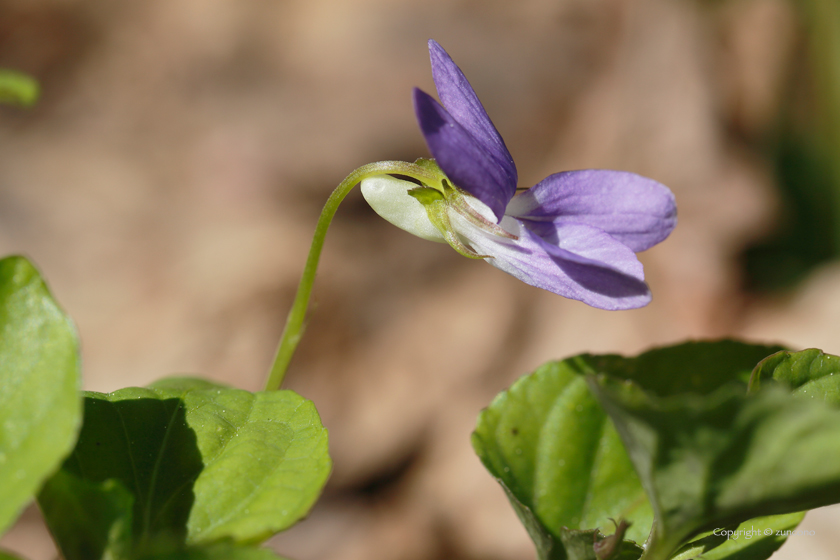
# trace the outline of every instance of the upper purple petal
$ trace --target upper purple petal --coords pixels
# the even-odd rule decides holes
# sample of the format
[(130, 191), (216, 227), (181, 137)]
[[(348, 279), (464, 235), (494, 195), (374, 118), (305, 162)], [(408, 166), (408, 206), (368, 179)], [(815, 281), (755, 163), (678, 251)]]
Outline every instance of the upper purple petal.
[(429, 95), (415, 87), (414, 94), (415, 110), (420, 127), (430, 151), (443, 171), (455, 184), (488, 205), (499, 221), (503, 216), (507, 205), (515, 191), (515, 183), (511, 184), (507, 172), (494, 158), (489, 156), (486, 148), (443, 107)]
[(582, 170), (553, 174), (529, 190), (511, 200), (506, 211), (509, 215), (528, 220), (528, 226), (541, 235), (553, 228), (551, 224), (576, 223), (586, 224), (601, 229), (637, 252), (645, 250), (665, 239), (675, 227), (677, 220), (674, 196), (667, 187), (651, 179), (627, 172), (607, 170)]
[(433, 77), (439, 98), (443, 105), (456, 121), (470, 133), (502, 170), (506, 176), (509, 192), (508, 199), (514, 195), (517, 183), (517, 171), (512, 157), (499, 133), (490, 119), (466, 77), (444, 49), (434, 40), (428, 41)]
[(557, 227), (552, 238), (543, 238), (527, 228), (525, 222), (506, 216), (501, 225), (518, 236), (519, 240), (511, 240), (488, 234), (476, 228), (471, 228), (463, 222), (459, 223), (458, 231), (478, 253), (493, 256), (486, 261), (526, 283), (601, 309), (611, 310), (632, 309), (647, 305), (652, 297), (645, 282), (642, 265), (628, 247), (599, 229), (581, 224), (562, 224)]

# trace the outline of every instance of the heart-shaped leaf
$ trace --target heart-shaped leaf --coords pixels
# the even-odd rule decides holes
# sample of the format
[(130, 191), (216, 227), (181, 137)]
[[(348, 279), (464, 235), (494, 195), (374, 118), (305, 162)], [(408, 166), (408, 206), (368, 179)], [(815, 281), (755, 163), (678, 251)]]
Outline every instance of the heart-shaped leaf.
[[(632, 358), (615, 355), (582, 355), (545, 365), (531, 375), (522, 378), (500, 395), (480, 415), (472, 444), (484, 464), (505, 489), (518, 515), (534, 541), (541, 559), (583, 558), (592, 553), (592, 535), (580, 538), (579, 531), (598, 529), (609, 534), (615, 526), (611, 519), (632, 521), (625, 537), (639, 543), (646, 539), (652, 527), (653, 512), (631, 462), (610, 420), (586, 387), (584, 375), (595, 373), (605, 373), (634, 381), (663, 395), (691, 392), (707, 394), (728, 383), (740, 383), (744, 389), (756, 362), (781, 348), (725, 340), (713, 342), (692, 342), (652, 350)], [(638, 556), (642, 552), (627, 542), (627, 554)], [(588, 538), (588, 546), (578, 546)]]
[(328, 453), (327, 433), (312, 402), (291, 391), (272, 391), (253, 394), (237, 390), (206, 390), (189, 392), (185, 398), (188, 423), (195, 428), (198, 444), (205, 466), (194, 487), (195, 501), (188, 522), (188, 543), (202, 543), (230, 537), (236, 542), (260, 542), (289, 527), (306, 515), (320, 494), (331, 470), (332, 463)]
[(73, 446), (81, 419), (81, 399), (79, 393), (79, 360), (77, 339), (74, 327), (55, 302), (38, 273), (28, 261), (20, 256), (0, 259), (0, 534), (12, 523), (38, 490), (46, 477), (56, 470)]
[[(87, 393), (85, 400), (85, 422), (76, 448), (63, 467), (67, 473), (95, 484), (116, 480), (133, 495), (132, 530), (133, 550), (144, 550), (161, 539), (199, 548), (227, 538), (233, 544), (259, 542), (286, 528), (304, 516), (319, 495), (332, 466), (327, 451), (327, 435), (311, 402), (290, 391), (256, 393), (213, 386), (206, 381), (181, 379), (161, 382), (149, 389), (127, 388), (109, 394)], [(48, 509), (58, 507), (54, 504), (41, 503), (49, 519)]]

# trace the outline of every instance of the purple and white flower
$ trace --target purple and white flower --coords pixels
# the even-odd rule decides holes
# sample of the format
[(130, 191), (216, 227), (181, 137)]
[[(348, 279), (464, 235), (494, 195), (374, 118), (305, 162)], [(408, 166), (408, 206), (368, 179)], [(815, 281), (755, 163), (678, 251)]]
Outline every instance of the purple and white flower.
[(418, 122), (434, 161), (418, 161), (440, 177), (440, 181), (418, 184), (386, 175), (363, 180), (362, 193), (375, 211), (390, 222), (425, 239), (447, 242), (465, 256), (481, 259), (531, 285), (607, 310), (630, 309), (645, 306), (651, 298), (642, 267), (635, 254), (663, 241), (676, 225), (676, 205), (670, 189), (653, 180), (628, 172), (605, 170), (583, 170), (553, 174), (516, 197), (517, 171), (508, 149), (463, 73), (439, 44), (432, 40), (429, 44), (433, 77), (442, 104), (416, 87), (413, 94)]

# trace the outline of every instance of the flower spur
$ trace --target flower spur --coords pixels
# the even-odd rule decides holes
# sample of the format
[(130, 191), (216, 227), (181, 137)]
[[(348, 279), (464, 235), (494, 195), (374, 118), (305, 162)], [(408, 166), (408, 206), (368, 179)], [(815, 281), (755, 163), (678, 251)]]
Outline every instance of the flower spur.
[(517, 171), (509, 151), (463, 73), (439, 44), (431, 40), (429, 46), (433, 77), (441, 103), (419, 89), (414, 89), (414, 104), (419, 125), (434, 160), (416, 161), (435, 179), (420, 179), (421, 185), (385, 174), (362, 180), (362, 193), (375, 211), (391, 223), (425, 239), (448, 242), (459, 253), (474, 258), (481, 258), (524, 282), (598, 308), (611, 310), (639, 308), (650, 302), (651, 294), (644, 281), (643, 267), (634, 254), (665, 240), (676, 224), (676, 205), (671, 191), (654, 180), (624, 171), (590, 170), (556, 173), (516, 197)]

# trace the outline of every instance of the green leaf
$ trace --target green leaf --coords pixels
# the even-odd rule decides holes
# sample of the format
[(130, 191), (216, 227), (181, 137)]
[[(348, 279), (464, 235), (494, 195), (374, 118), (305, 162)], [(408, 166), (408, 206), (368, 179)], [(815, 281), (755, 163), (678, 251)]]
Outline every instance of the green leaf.
[[(552, 558), (552, 551), (559, 557), (565, 550), (555, 546), (555, 542), (559, 537), (559, 533), (552, 536), (536, 516), (533, 511), (515, 496), (505, 484), (504, 479), (495, 476), (507, 496), (517, 516), (525, 528), (535, 545), (538, 559), (545, 559)], [(476, 442), (476, 433), (473, 433), (473, 446), (490, 472), (494, 472), (492, 468), (485, 462), (482, 453), (486, 449), (482, 448), (479, 452), (479, 446), (483, 446), (483, 442)]]
[(585, 368), (580, 368), (582, 372), (603, 373), (619, 378), (632, 380), (645, 390), (660, 396), (688, 393), (709, 394), (725, 384), (740, 383), (746, 388), (752, 371), (760, 360), (783, 349), (777, 345), (756, 345), (733, 340), (695, 341), (649, 350), (635, 357), (627, 357), (615, 355), (582, 355), (574, 358), (586, 364)]
[(12, 554), (6, 551), (0, 550), (0, 560), (23, 560), (23, 558)]
[[(185, 538), (187, 521), (193, 502), (192, 486), (203, 468), (194, 430), (186, 423), (186, 407), (180, 393), (135, 388), (128, 388), (109, 394), (86, 392), (83, 425), (76, 448), (65, 463), (63, 471), (95, 484), (114, 479), (133, 495), (132, 534), (137, 542), (143, 542), (164, 532), (176, 540)], [(41, 503), (46, 516), (56, 518), (47, 508), (47, 504)]]
[(757, 365), (750, 380), (750, 392), (755, 392), (768, 383), (778, 382), (789, 388), (794, 394), (813, 399), (818, 399), (835, 406), (840, 406), (840, 357), (824, 353), (818, 349), (810, 349), (798, 352), (779, 352), (768, 357)]
[(222, 538), (231, 538), (238, 542), (260, 542), (289, 527), (306, 515), (320, 494), (331, 470), (332, 463), (328, 453), (327, 433), (312, 402), (291, 391), (273, 391), (253, 394), (238, 390), (216, 390), (212, 391), (194, 391), (187, 394), (188, 420), (195, 430), (205, 467), (195, 485), (196, 502), (191, 512), (188, 524), (188, 541), (194, 543), (208, 542)]
[(290, 391), (257, 393), (211, 386), (208, 382), (185, 379), (159, 381), (154, 388), (126, 388), (110, 394), (88, 393), (85, 399), (85, 421), (76, 449), (63, 467), (66, 472), (96, 484), (115, 479), (134, 496), (132, 531), (135, 551), (161, 539), (201, 546), (225, 538), (237, 543), (257, 543), (292, 525), (306, 514), (319, 495), (332, 466), (327, 451), (327, 435), (311, 402)]
[(840, 496), (840, 411), (815, 400), (795, 398), (779, 387), (769, 387), (751, 396), (744, 395), (741, 386), (725, 386), (710, 395), (685, 394), (662, 398), (644, 392), (632, 382), (613, 380), (603, 376), (597, 381), (590, 379), (590, 385), (615, 424), (657, 513), (657, 524), (645, 555), (645, 559), (666, 559), (687, 539), (704, 531), (731, 526), (758, 516), (792, 513), (839, 502)]
[[(515, 509), (534, 540), (540, 559), (586, 558), (571, 531), (599, 529), (609, 533), (614, 526), (610, 518), (632, 521), (627, 537), (643, 541), (652, 525), (652, 511), (623, 446), (609, 419), (590, 393), (581, 372), (589, 371), (585, 360), (574, 359), (546, 364), (531, 375), (521, 378), (508, 390), (498, 395), (491, 405), (480, 414), (472, 440), (474, 448), (484, 464), (507, 492)], [(590, 533), (587, 554), (592, 553), (593, 537)]]
[(37, 81), (23, 73), (11, 70), (4, 69), (0, 69), (0, 103), (6, 103), (18, 105), (26, 107), (33, 105), (39, 97), (40, 91)]
[(132, 514), (134, 497), (118, 480), (110, 479), (97, 483), (82, 479), (62, 470), (50, 479), (39, 494), (39, 503), (44, 514), (46, 523), (65, 560), (98, 560), (106, 558), (126, 558), (130, 556), (132, 541)]
[(599, 529), (611, 533), (614, 519), (624, 518), (632, 522), (626, 538), (640, 542), (644, 541), (652, 526), (652, 510), (621, 441), (603, 410), (585, 386), (584, 375), (601, 372), (632, 380), (663, 395), (687, 392), (709, 393), (724, 384), (736, 381), (745, 385), (756, 362), (781, 347), (748, 344), (729, 340), (712, 342), (692, 342), (652, 350), (632, 358), (615, 355), (582, 355), (543, 366), (533, 374), (522, 378), (495, 399), (489, 408), (480, 414), (472, 444), (484, 464), (505, 489), (517, 514), (534, 541), (540, 558), (576, 558), (560, 543), (569, 538), (567, 530)]
[(55, 302), (35, 268), (23, 257), (11, 257), (0, 260), (0, 534), (9, 527), (49, 475), (56, 470), (73, 446), (81, 419), (81, 400), (78, 392), (79, 380), (79, 360), (77, 339), (74, 327)]

